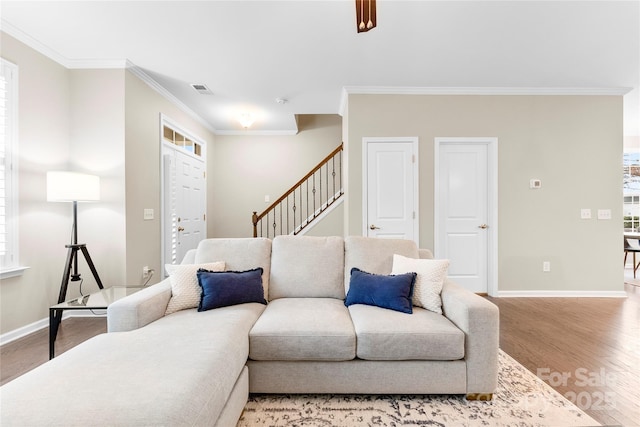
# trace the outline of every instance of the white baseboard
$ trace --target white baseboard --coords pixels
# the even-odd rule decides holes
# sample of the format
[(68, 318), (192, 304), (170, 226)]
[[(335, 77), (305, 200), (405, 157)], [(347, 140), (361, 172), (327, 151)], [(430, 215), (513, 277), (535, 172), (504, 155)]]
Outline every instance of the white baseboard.
[[(30, 334), (49, 327), (49, 319), (45, 318), (14, 330), (0, 335), (0, 346), (4, 345), (11, 342), (24, 337)], [(63, 320), (73, 317), (106, 317), (106, 310), (102, 309), (103, 310), (72, 310), (64, 311), (62, 319)]]
[(544, 298), (553, 297), (569, 297), (573, 298), (577, 297), (582, 298), (586, 297), (593, 298), (626, 298), (628, 294), (624, 291), (547, 291), (549, 290), (541, 291), (535, 290), (537, 291), (499, 291), (496, 296), (505, 298), (514, 297), (546, 297)]

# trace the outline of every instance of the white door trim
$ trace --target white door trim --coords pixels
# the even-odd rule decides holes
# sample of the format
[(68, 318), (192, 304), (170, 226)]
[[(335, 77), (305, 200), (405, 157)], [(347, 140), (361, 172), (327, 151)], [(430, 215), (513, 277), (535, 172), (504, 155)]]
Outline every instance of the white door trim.
[[(165, 154), (171, 153), (174, 154), (178, 151), (203, 163), (203, 170), (207, 171), (207, 146), (206, 141), (198, 136), (198, 135), (186, 130), (175, 121), (163, 113), (159, 113), (159, 120), (160, 171), (160, 221), (161, 243), (161, 264), (163, 273), (160, 277), (165, 278), (165, 264), (170, 263), (166, 258), (166, 248), (168, 236), (166, 230), (166, 224), (167, 218), (165, 193), (166, 189), (165, 174)], [(202, 151), (199, 157), (186, 150), (182, 150), (166, 141), (163, 136), (163, 129), (165, 125), (200, 144)], [(203, 193), (205, 212), (207, 205), (207, 180), (205, 176), (203, 181), (203, 185), (202, 189)], [(203, 221), (204, 233), (204, 238), (206, 238), (207, 228), (207, 221), (206, 216)]]
[(367, 212), (368, 210), (368, 144), (376, 142), (393, 143), (395, 142), (412, 143), (412, 149), (415, 157), (414, 166), (414, 186), (413, 196), (415, 217), (414, 220), (414, 240), (419, 248), (419, 217), (419, 150), (419, 137), (363, 137), (362, 140), (362, 201), (362, 236), (368, 236), (367, 228), (368, 224)]
[(487, 248), (487, 276), (488, 295), (497, 297), (498, 291), (498, 139), (494, 137), (435, 137), (434, 150), (434, 253), (435, 258), (441, 257), (441, 251), (442, 243), (437, 232), (442, 225), (438, 207), (436, 206), (439, 199), (440, 147), (445, 144), (483, 144), (487, 146), (488, 198), (488, 222), (489, 226), (487, 235), (488, 239)]

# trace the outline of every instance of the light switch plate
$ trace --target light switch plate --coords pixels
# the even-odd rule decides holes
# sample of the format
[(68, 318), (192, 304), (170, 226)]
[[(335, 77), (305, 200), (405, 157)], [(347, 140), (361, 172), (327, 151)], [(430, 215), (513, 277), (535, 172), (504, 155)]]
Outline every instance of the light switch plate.
[(581, 209), (581, 219), (591, 219), (592, 217), (591, 209), (585, 208), (586, 209)]
[(144, 209), (143, 212), (143, 219), (146, 220), (153, 220), (154, 218), (154, 209)]
[(598, 220), (611, 220), (612, 216), (611, 211), (610, 209), (599, 209), (597, 214), (598, 216)]

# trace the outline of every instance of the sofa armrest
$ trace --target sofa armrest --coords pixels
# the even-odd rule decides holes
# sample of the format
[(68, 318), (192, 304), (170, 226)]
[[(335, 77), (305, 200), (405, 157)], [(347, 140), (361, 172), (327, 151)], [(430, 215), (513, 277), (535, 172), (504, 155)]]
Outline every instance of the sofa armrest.
[(195, 260), (197, 251), (196, 249), (191, 249), (186, 252), (182, 261), (181, 260), (181, 264), (195, 264)]
[(447, 279), (444, 284), (442, 292), (443, 314), (465, 333), (465, 360), (467, 364), (467, 393), (493, 393), (497, 385), (499, 337), (499, 312), (498, 307), (486, 299), (467, 290)]
[(163, 317), (172, 294), (170, 280), (166, 279), (158, 283), (110, 304), (107, 310), (107, 326), (108, 332), (117, 332), (128, 331), (140, 328), (150, 323)]

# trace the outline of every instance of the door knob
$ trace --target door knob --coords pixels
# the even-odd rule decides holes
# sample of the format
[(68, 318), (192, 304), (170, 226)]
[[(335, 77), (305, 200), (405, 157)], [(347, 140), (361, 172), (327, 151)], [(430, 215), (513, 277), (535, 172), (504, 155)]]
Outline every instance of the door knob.
[(372, 230), (380, 229), (381, 228), (374, 225), (372, 223), (369, 228)]
[(487, 224), (483, 224), (479, 226), (478, 227), (478, 228), (483, 229), (487, 229), (489, 226)]
[(180, 232), (184, 231), (185, 230), (184, 227), (178, 227), (177, 231)]

